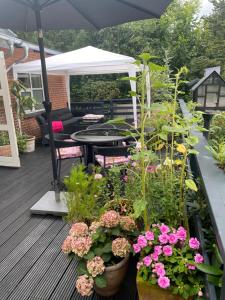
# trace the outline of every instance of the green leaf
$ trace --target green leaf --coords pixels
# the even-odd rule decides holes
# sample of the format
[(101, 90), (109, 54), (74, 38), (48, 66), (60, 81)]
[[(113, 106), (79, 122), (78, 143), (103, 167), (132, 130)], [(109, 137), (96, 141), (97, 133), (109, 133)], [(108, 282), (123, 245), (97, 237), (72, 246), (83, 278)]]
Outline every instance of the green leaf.
[(198, 189), (195, 183), (192, 179), (188, 179), (184, 181), (186, 182), (185, 183), (188, 188), (196, 192), (198, 191)]
[(88, 274), (87, 267), (86, 266), (86, 262), (85, 261), (81, 261), (78, 263), (77, 270), (78, 275), (81, 275)]
[(110, 253), (112, 250), (112, 242), (108, 242), (102, 249), (103, 253)]
[(190, 145), (191, 146), (192, 146), (196, 145), (199, 141), (198, 137), (194, 136), (189, 136), (189, 137), (185, 139), (186, 143)]
[(102, 258), (104, 262), (109, 262), (112, 256), (111, 253), (106, 253), (102, 254), (101, 258)]
[(136, 200), (133, 204), (134, 212), (135, 219), (136, 218), (140, 217), (142, 213), (143, 213), (146, 208), (147, 204), (147, 202), (141, 199), (138, 199), (140, 200)]
[(223, 271), (220, 269), (210, 265), (202, 264), (196, 264), (197, 269), (207, 274), (219, 276), (221, 275), (221, 276), (223, 275)]
[(104, 275), (100, 275), (96, 277), (95, 276), (94, 281), (97, 287), (102, 288), (106, 287), (107, 285), (107, 281)]
[(101, 256), (103, 253), (103, 249), (101, 248), (96, 248), (95, 247), (94, 252), (96, 256)]
[(221, 287), (222, 285), (222, 278), (220, 277), (208, 274), (207, 277), (208, 281), (214, 285), (218, 287)]
[(114, 229), (113, 227), (111, 231), (112, 235), (119, 236), (121, 232), (120, 233), (120, 228), (119, 227), (115, 227)]
[(83, 257), (87, 260), (92, 260), (90, 259), (94, 258), (95, 255), (93, 251), (90, 251)]

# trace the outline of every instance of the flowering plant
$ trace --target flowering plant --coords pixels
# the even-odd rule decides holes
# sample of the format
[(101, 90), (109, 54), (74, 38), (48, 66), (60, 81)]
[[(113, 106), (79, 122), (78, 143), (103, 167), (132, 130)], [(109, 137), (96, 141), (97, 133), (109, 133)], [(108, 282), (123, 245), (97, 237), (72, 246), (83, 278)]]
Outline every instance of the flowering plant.
[(129, 216), (122, 216), (117, 212), (113, 210), (105, 212), (98, 221), (92, 222), (90, 226), (85, 223), (81, 222), (73, 224), (69, 232), (69, 236), (64, 240), (62, 247), (62, 251), (67, 254), (74, 254), (78, 260), (78, 266), (77, 270), (79, 276), (76, 283), (76, 287), (79, 293), (83, 296), (88, 296), (92, 294), (94, 283), (100, 288), (105, 287), (107, 283), (104, 272), (106, 267), (117, 263), (129, 255), (131, 248), (129, 240), (129, 236), (134, 235), (136, 231), (136, 225), (133, 219)]
[(177, 228), (179, 229), (172, 228), (164, 224), (155, 224), (151, 226), (150, 230), (141, 235), (138, 236), (137, 243), (132, 246), (135, 253), (140, 253), (140, 260), (137, 265), (138, 273), (138, 278), (140, 278), (151, 285), (157, 285), (163, 289), (170, 289), (173, 294), (177, 294), (186, 299), (195, 295), (202, 296), (202, 292), (201, 290), (203, 286), (200, 274), (196, 267), (199, 264), (203, 263), (203, 257), (199, 252), (200, 244), (197, 238), (188, 238), (186, 230), (182, 227)]

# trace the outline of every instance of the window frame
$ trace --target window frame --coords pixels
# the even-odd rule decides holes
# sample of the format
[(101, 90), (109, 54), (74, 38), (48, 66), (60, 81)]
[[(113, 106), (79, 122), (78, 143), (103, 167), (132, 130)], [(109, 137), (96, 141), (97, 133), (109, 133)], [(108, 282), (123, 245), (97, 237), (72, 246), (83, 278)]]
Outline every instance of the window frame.
[[(43, 81), (42, 74), (38, 73), (18, 73), (17, 75), (17, 79), (20, 80), (20, 78), (24, 76), (24, 77), (28, 75), (30, 87), (26, 87), (26, 92), (32, 93), (31, 94), (31, 96), (35, 98), (34, 95), (33, 91), (42, 91), (43, 97), (43, 101), (45, 101), (45, 98), (43, 86)], [(41, 87), (39, 88), (33, 88), (32, 81), (32, 77), (33, 75), (40, 76), (41, 80)], [(34, 105), (32, 109), (33, 110), (26, 109), (25, 111), (26, 115), (33, 114), (37, 112), (37, 113), (43, 111), (44, 111), (44, 107), (42, 108), (36, 109)]]

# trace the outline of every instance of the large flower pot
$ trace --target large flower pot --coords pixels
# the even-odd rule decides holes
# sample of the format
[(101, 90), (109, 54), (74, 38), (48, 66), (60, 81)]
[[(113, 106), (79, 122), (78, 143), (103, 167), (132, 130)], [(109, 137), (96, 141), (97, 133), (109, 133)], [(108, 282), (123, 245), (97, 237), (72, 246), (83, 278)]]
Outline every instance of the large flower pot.
[(106, 278), (107, 284), (107, 286), (103, 288), (100, 288), (95, 285), (94, 287), (97, 294), (104, 297), (109, 297), (114, 295), (118, 292), (122, 282), (123, 282), (125, 276), (128, 268), (129, 259), (129, 255), (117, 264), (112, 266), (106, 267), (104, 273)]
[(183, 298), (178, 295), (173, 295), (171, 291), (168, 289), (163, 289), (159, 287), (156, 285), (150, 285), (145, 281), (141, 278), (137, 276), (137, 286), (139, 298), (139, 300), (184, 300)]
[(2, 145), (4, 146), (0, 146), (0, 156), (10, 157), (11, 155), (11, 146), (9, 145)]
[(26, 147), (24, 151), (25, 152), (27, 153), (35, 151), (35, 138), (36, 137), (32, 136), (27, 138)]

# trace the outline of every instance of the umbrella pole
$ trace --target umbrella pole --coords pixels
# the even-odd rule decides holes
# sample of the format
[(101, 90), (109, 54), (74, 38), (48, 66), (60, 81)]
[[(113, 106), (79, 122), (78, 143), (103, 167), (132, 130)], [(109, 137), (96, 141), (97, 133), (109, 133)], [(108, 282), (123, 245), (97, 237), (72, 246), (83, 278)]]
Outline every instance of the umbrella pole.
[(39, 46), (41, 63), (42, 73), (43, 84), (44, 94), (44, 99), (43, 103), (47, 116), (48, 125), (49, 137), (49, 141), (51, 153), (52, 166), (53, 176), (53, 187), (56, 192), (58, 189), (57, 167), (56, 154), (55, 149), (53, 132), (52, 127), (52, 118), (51, 116), (52, 104), (49, 98), (48, 81), (46, 66), (45, 57), (43, 34), (41, 20), (40, 7), (37, 3), (37, 5), (35, 8), (36, 23), (38, 32), (38, 42)]

